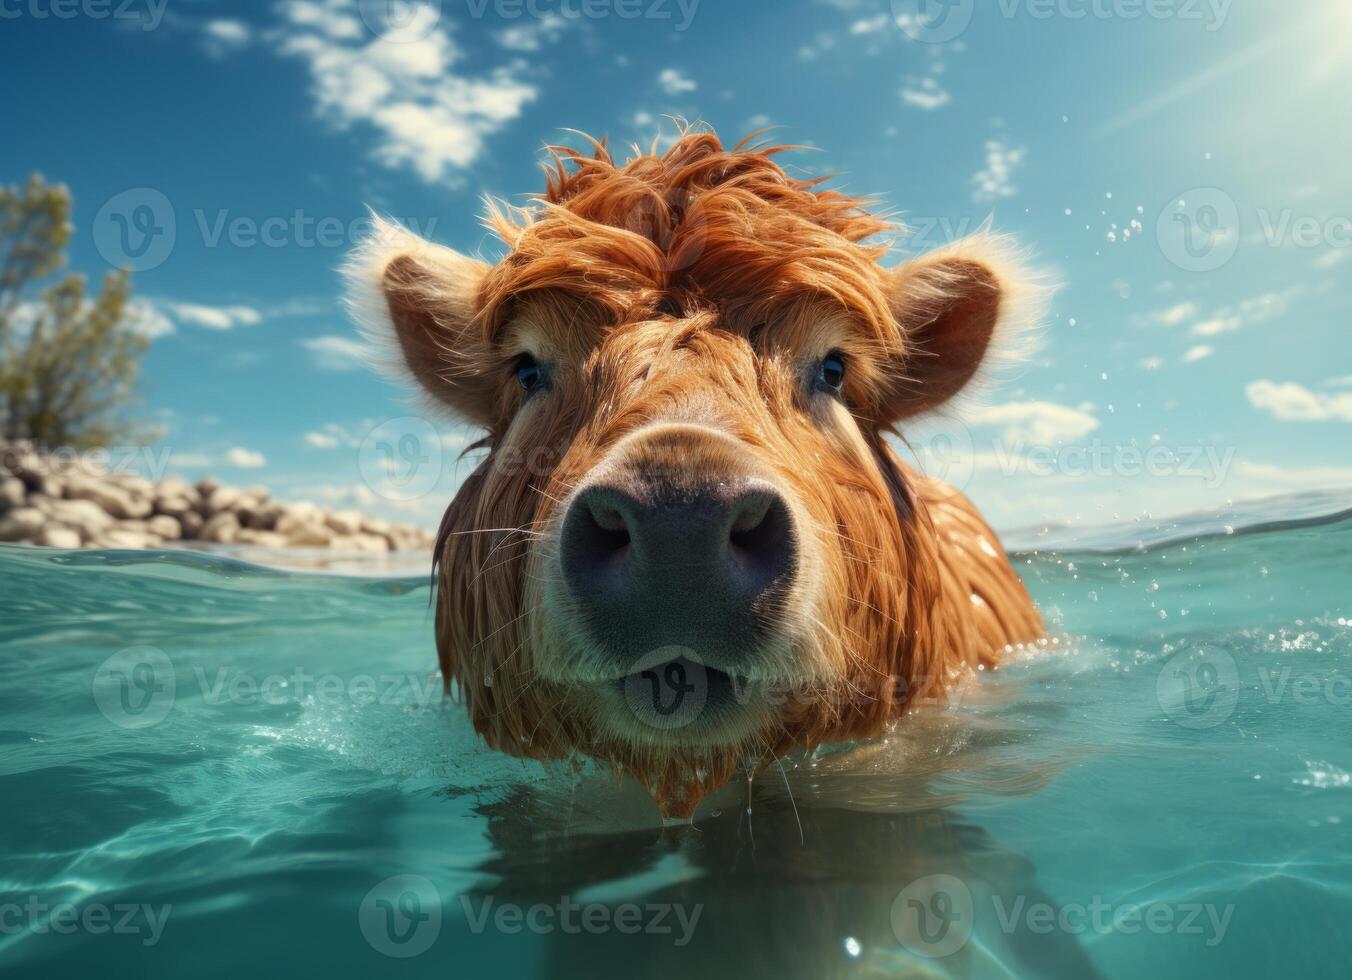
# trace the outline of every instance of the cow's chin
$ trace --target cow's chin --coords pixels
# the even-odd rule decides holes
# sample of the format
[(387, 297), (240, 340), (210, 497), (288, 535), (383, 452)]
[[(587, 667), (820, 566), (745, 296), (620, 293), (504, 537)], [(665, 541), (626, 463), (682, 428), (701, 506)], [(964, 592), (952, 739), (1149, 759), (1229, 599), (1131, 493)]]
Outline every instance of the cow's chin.
[(766, 696), (767, 683), (709, 666), (680, 654), (642, 665), (623, 677), (591, 682), (585, 688), (594, 705), (596, 725), (602, 734), (638, 749), (658, 750), (737, 751), (756, 743), (775, 718), (773, 699)]

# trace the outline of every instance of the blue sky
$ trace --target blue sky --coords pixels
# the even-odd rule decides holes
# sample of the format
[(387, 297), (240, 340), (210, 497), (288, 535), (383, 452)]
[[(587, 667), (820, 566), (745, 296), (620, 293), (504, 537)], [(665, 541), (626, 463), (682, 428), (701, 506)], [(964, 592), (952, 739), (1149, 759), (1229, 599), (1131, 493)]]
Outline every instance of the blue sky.
[[(18, 183), (34, 170), (70, 186), (76, 201), (72, 267), (93, 274), (131, 260), (141, 328), (155, 335), (143, 372), (144, 408), (164, 425), (169, 468), (433, 524), (466, 468), (454, 458), (470, 436), (423, 405), (364, 366), (341, 302), (340, 266), (370, 206), (449, 246), (494, 258), (501, 248), (477, 223), (484, 193), (522, 202), (541, 187), (540, 147), (582, 129), (621, 144), (671, 134), (665, 113), (707, 122), (729, 141), (770, 123), (783, 141), (819, 148), (790, 158), (804, 173), (837, 172), (836, 187), (877, 196), (913, 226), (897, 243), (898, 259), (977, 229), (986, 218), (1022, 239), (1060, 283), (1037, 357), (951, 417), (915, 426), (912, 442), (933, 467), (962, 485), (1003, 529), (1046, 521), (1090, 524), (1218, 506), (1231, 499), (1352, 484), (1352, 128), (1352, 5), (1342, 0), (1286, 5), (1234, 0), (957, 0), (925, 20), (920, 0), (684, 0), (447, 0), (385, 18), (386, 1), (0, 0), (0, 77), (8, 94), (0, 121), (0, 183)], [(433, 426), (441, 445), (415, 455), (436, 473), (393, 490), (371, 471), (372, 433), (391, 446)]]

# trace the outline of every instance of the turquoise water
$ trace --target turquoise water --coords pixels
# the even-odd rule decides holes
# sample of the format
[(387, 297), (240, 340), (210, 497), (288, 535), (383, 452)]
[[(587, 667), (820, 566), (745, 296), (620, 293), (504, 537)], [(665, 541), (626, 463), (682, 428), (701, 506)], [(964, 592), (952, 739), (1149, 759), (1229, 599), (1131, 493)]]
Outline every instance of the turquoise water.
[(662, 828), (644, 795), (584, 766), (544, 767), (488, 753), (438, 690), (425, 579), (383, 581), (273, 572), (225, 559), (181, 553), (56, 553), (0, 548), (0, 969), (14, 975), (423, 975), (437, 978), (967, 976), (1259, 977), (1348, 975), (1352, 946), (1352, 518), (1318, 518), (1334, 501), (1289, 501), (1182, 525), (1128, 527), (1094, 535), (1024, 534), (1017, 563), (1055, 628), (1058, 644), (993, 673), (948, 708), (926, 710), (881, 742), (793, 761), (758, 778), (748, 815), (743, 785), (708, 803), (695, 826)]

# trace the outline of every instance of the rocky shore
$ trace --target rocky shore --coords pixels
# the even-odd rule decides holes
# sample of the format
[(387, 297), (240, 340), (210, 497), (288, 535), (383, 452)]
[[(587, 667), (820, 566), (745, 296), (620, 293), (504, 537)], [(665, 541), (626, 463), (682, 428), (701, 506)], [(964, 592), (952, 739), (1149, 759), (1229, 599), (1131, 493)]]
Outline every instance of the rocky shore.
[(65, 549), (85, 548), (138, 549), (170, 546), (233, 545), (271, 549), (302, 548), (371, 553), (431, 549), (432, 536), (420, 528), (368, 517), (352, 510), (326, 510), (308, 502), (273, 501), (266, 489), (232, 487), (209, 478), (191, 484), (172, 475), (156, 483), (131, 472), (111, 470), (86, 455), (44, 452), (24, 442), (0, 443), (0, 543), (19, 543)]

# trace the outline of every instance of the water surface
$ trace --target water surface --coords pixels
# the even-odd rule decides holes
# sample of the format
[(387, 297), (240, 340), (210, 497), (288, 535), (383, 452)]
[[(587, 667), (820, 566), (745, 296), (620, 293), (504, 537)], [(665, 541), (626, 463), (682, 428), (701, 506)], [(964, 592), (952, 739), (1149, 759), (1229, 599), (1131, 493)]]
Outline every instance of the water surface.
[(988, 675), (956, 704), (903, 725), (885, 741), (772, 768), (755, 783), (749, 815), (739, 785), (704, 807), (694, 827), (661, 827), (645, 795), (587, 767), (539, 766), (487, 752), (439, 688), (425, 578), (369, 579), (275, 571), (208, 554), (0, 551), (0, 922), (0, 968), (15, 975), (236, 976), (245, 971), (342, 977), (398, 972), (438, 977), (1226, 976), (1346, 976), (1352, 948), (1352, 521), (1332, 504), (1286, 500), (1202, 520), (1076, 536), (1045, 529), (1018, 536), (1017, 564), (1052, 623), (1059, 643)]

